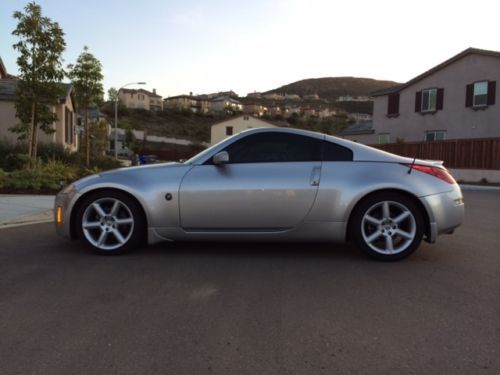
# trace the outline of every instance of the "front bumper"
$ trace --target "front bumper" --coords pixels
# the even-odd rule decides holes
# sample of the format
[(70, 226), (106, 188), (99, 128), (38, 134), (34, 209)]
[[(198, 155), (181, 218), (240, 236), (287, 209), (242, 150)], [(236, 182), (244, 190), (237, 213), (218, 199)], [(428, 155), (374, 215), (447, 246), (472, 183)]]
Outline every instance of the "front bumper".
[(429, 218), (429, 230), (426, 240), (432, 243), (436, 241), (438, 235), (445, 233), (451, 233), (454, 229), (462, 224), (464, 217), (464, 205), (463, 196), (459, 186), (455, 184), (452, 191), (421, 197), (420, 199), (422, 203), (426, 208)]
[(70, 223), (71, 217), (71, 210), (79, 196), (76, 190), (71, 189), (68, 191), (64, 190), (58, 194), (55, 199), (54, 218), (56, 233), (61, 236), (68, 238), (72, 238)]

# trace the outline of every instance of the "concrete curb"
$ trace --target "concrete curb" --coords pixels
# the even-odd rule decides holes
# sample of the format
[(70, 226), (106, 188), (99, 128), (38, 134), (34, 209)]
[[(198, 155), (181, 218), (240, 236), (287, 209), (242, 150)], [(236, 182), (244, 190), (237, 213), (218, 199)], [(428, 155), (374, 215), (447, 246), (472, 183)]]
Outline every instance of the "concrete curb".
[(487, 186), (475, 185), (463, 184), (459, 184), (460, 188), (465, 191), (471, 190), (480, 191), (496, 191), (500, 192), (500, 187), (498, 186)]
[(18, 217), (14, 219), (9, 221), (5, 221), (0, 223), (0, 230), (3, 229), (27, 225), (50, 222), (54, 221), (53, 210), (51, 209), (45, 211), (34, 214), (27, 215)]

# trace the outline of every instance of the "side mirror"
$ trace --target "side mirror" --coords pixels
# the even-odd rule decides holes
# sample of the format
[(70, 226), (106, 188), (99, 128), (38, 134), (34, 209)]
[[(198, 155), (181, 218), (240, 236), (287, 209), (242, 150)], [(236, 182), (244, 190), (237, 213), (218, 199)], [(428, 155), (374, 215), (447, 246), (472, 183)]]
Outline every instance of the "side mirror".
[(213, 156), (213, 163), (216, 165), (221, 165), (225, 164), (229, 162), (229, 156), (228, 152), (224, 151), (222, 151)]

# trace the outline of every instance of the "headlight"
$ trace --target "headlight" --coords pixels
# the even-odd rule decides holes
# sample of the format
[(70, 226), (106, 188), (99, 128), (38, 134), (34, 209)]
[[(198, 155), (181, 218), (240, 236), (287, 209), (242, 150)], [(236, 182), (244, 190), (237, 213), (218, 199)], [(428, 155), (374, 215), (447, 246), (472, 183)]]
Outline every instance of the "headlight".
[(74, 182), (66, 187), (61, 191), (61, 194), (70, 194), (75, 192), (76, 190), (76, 186), (75, 188)]

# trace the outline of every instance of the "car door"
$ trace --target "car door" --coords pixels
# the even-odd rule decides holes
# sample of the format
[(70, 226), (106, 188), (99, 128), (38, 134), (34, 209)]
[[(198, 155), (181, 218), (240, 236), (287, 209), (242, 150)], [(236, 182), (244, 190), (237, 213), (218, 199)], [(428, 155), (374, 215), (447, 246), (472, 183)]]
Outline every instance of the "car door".
[(229, 162), (222, 165), (214, 165), (211, 159), (204, 164), (194, 166), (185, 176), (180, 187), (180, 212), (181, 226), (186, 230), (202, 230), (225, 231), (230, 230), (267, 231), (280, 230), (294, 227), (304, 219), (310, 210), (315, 200), (320, 180), (321, 166), (321, 139), (289, 133), (268, 131), (248, 135), (227, 146), (225, 150), (229, 155)]

